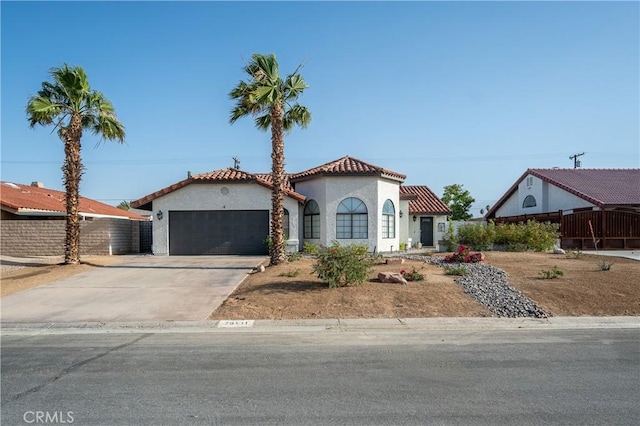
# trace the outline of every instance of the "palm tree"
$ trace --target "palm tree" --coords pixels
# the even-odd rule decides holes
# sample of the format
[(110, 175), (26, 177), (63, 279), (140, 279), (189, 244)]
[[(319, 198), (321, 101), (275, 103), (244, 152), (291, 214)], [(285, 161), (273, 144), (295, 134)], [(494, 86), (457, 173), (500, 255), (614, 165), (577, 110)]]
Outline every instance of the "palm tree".
[(26, 109), (28, 122), (33, 129), (38, 124), (43, 126), (53, 124), (64, 144), (65, 158), (62, 168), (66, 194), (66, 223), (65, 264), (79, 264), (80, 226), (78, 214), (79, 204), (79, 187), (83, 171), (81, 156), (81, 140), (84, 129), (89, 129), (95, 134), (100, 135), (102, 139), (111, 140), (123, 143), (125, 134), (124, 127), (118, 120), (111, 102), (105, 98), (102, 93), (91, 90), (85, 71), (81, 67), (64, 64), (62, 67), (50, 69), (53, 82), (43, 82), (41, 90), (35, 95), (30, 97)]
[(271, 127), (272, 157), (272, 200), (270, 264), (275, 265), (285, 261), (284, 234), (283, 230), (285, 173), (284, 172), (284, 132), (291, 130), (296, 124), (305, 129), (311, 120), (311, 114), (307, 108), (297, 103), (297, 99), (307, 87), (302, 76), (298, 74), (301, 66), (283, 80), (279, 75), (278, 63), (274, 54), (265, 55), (254, 53), (251, 60), (243, 69), (248, 75), (248, 81), (240, 81), (236, 87), (228, 95), (237, 102), (231, 113), (230, 120), (232, 124), (240, 118), (251, 115), (254, 119), (256, 127), (264, 131)]

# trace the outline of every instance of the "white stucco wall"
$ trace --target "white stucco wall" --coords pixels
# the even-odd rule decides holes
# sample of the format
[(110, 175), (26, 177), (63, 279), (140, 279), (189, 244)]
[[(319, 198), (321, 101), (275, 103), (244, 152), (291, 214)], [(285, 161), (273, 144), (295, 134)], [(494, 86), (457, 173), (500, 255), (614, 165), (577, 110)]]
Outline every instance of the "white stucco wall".
[[(386, 251), (399, 249), (399, 182), (370, 176), (330, 176), (328, 177), (320, 177), (296, 183), (296, 192), (306, 196), (308, 200), (314, 200), (318, 203), (320, 210), (320, 238), (306, 241), (327, 246), (336, 241), (346, 245), (351, 244), (365, 244), (370, 251)], [(368, 239), (348, 239), (336, 240), (336, 219), (337, 207), (342, 200), (353, 196), (364, 202), (368, 211)], [(382, 222), (382, 207), (387, 198), (393, 202), (396, 212), (396, 238), (383, 239), (381, 230)]]
[[(528, 175), (519, 184), (517, 189), (495, 212), (495, 217), (516, 216), (527, 214), (533, 214), (553, 212), (560, 210), (566, 211), (576, 208), (593, 207), (594, 205), (562, 189), (548, 183), (532, 175)], [(529, 195), (535, 196), (536, 202), (536, 207), (522, 208), (524, 200)]]
[[(207, 210), (271, 210), (271, 190), (256, 183), (226, 183), (224, 184), (191, 184), (153, 200), (153, 235), (152, 252), (157, 255), (167, 255), (169, 251), (169, 211)], [(285, 197), (284, 206), (289, 212), (290, 239), (294, 240), (298, 239), (299, 231), (299, 210), (297, 201), (289, 197)], [(163, 213), (163, 220), (157, 220), (155, 216), (160, 209)], [(228, 189), (225, 195), (222, 190), (223, 187)]]
[[(447, 224), (447, 215), (414, 214), (410, 214), (408, 222), (408, 238), (411, 238), (414, 246), (421, 241), (420, 222), (420, 217), (433, 217), (433, 245), (432, 247), (437, 248), (438, 241), (445, 239)], [(439, 224), (444, 224), (443, 231), (439, 231)], [(416, 216), (416, 222), (413, 221), (413, 216)]]

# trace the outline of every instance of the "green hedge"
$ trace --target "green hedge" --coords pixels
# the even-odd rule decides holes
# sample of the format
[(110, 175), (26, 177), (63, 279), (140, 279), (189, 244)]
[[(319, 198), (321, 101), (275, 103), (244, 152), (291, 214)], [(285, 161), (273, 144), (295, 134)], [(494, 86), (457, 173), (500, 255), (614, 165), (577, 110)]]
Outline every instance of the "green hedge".
[(487, 225), (479, 224), (466, 224), (459, 227), (457, 233), (457, 239), (459, 243), (471, 246), (475, 250), (487, 250), (492, 249), (494, 245), (500, 245), (511, 251), (522, 251), (527, 250), (540, 251), (544, 251), (552, 249), (558, 237), (558, 229), (559, 225), (548, 222), (538, 222), (534, 220), (530, 220), (526, 223), (510, 224), (501, 224), (497, 225), (491, 220)]

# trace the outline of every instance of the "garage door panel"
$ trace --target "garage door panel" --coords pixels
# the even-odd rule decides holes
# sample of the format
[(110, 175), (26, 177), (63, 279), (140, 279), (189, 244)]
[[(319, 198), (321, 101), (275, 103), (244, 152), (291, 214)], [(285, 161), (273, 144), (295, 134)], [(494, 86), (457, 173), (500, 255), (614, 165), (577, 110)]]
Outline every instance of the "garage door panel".
[(176, 255), (231, 254), (267, 254), (264, 239), (268, 236), (269, 224), (269, 215), (267, 210), (262, 211), (169, 211), (169, 253)]

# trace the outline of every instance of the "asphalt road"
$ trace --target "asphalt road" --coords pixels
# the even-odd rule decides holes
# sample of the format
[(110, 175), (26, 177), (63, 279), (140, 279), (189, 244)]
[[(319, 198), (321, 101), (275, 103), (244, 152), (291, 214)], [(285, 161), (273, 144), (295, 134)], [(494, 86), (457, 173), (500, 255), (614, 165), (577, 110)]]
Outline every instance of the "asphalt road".
[(37, 417), (59, 424), (90, 425), (282, 425), (541, 425), (632, 425), (640, 418), (640, 329), (589, 329), (583, 330), (406, 331), (375, 330), (304, 332), (272, 332), (216, 331), (182, 333), (74, 334), (48, 334), (42, 331), (2, 336), (2, 425), (38, 424)]

